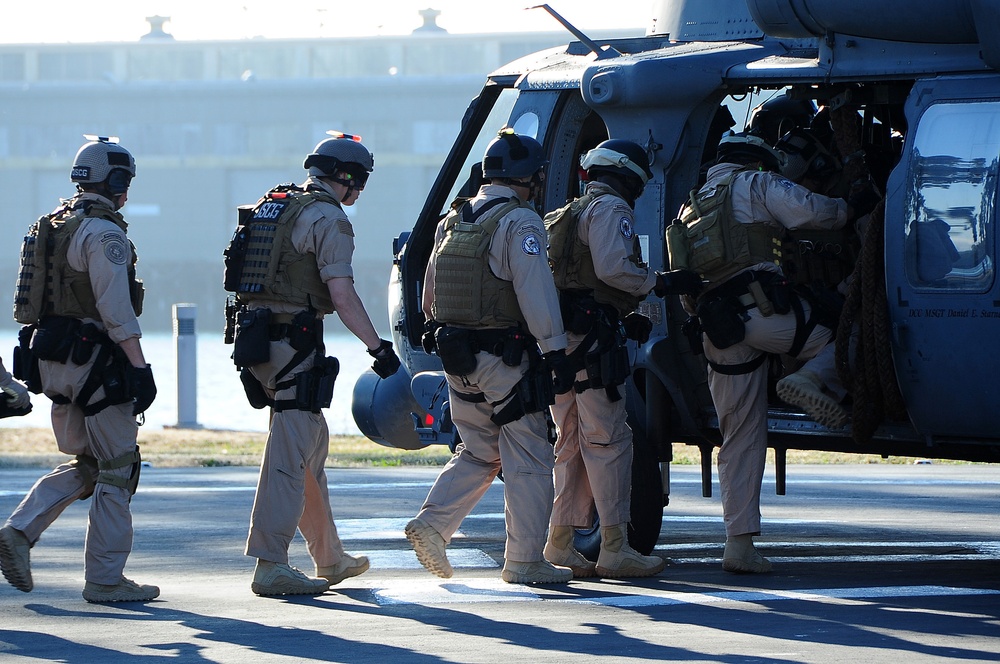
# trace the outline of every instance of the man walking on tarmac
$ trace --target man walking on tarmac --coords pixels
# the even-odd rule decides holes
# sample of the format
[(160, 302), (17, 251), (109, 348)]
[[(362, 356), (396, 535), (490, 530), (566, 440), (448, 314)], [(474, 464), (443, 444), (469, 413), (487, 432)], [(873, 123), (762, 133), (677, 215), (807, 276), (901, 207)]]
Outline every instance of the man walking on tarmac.
[[(585, 154), (580, 161), (589, 178), (584, 195), (569, 205), (546, 216), (550, 257), (568, 338), (567, 352), (572, 368), (577, 371), (574, 389), (557, 396), (551, 411), (559, 433), (555, 447), (555, 498), (545, 556), (551, 562), (571, 568), (575, 577), (647, 577), (659, 573), (666, 564), (660, 557), (644, 555), (632, 549), (627, 540), (632, 472), (632, 432), (626, 422), (625, 398), (620, 389), (630, 372), (625, 336), (644, 344), (652, 328), (649, 319), (634, 310), (659, 281), (643, 261), (633, 218), (634, 205), (652, 175), (645, 149), (630, 141), (610, 138)], [(595, 508), (601, 525), (601, 546), (596, 566), (573, 547), (574, 530), (592, 527)], [(696, 283), (698, 275), (688, 273)]]
[(41, 535), (74, 500), (92, 498), (85, 544), (85, 584), (82, 596), (89, 602), (149, 601), (160, 595), (157, 586), (137, 584), (123, 575), (133, 536), (130, 502), (138, 484), (140, 464), (136, 419), (149, 407), (157, 394), (151, 370), (142, 353), (138, 317), (142, 309), (143, 283), (135, 277), (136, 252), (126, 234), (127, 225), (119, 211), (127, 199), (129, 186), (136, 172), (134, 157), (113, 138), (89, 137), (74, 159), (71, 177), (79, 192), (36, 223), (25, 238), (15, 300), (15, 319), (23, 325), (18, 351), (29, 389), (46, 394), (52, 401), (51, 419), (59, 451), (76, 457), (38, 480), (0, 530), (0, 567), (7, 581), (25, 593), (34, 589), (28, 556)]
[(572, 570), (547, 562), (542, 555), (553, 498), (553, 452), (548, 436), (547, 410), (553, 393), (570, 389), (574, 374), (566, 365), (566, 340), (553, 279), (546, 260), (546, 236), (541, 220), (529, 203), (539, 193), (547, 163), (540, 143), (505, 127), (487, 147), (483, 163), (484, 184), (473, 198), (462, 202), (438, 224), (433, 252), (426, 270), (422, 308), (427, 319), (441, 326), (434, 336), (449, 387), (452, 418), (462, 441), (431, 489), (418, 515), (404, 529), (421, 563), (431, 572), (446, 579), (453, 575), (444, 547), (503, 467), (507, 540), (502, 577), (507, 583), (560, 583), (572, 580)]
[[(252, 406), (271, 406), (271, 418), (254, 501), (245, 553), (257, 560), (250, 589), (259, 596), (320, 595), (332, 585), (369, 570), (369, 558), (347, 554), (340, 540), (331, 510), (325, 468), (329, 444), (328, 425), (321, 410), (330, 406), (339, 360), (325, 356), (323, 317), (336, 311), (342, 322), (367, 348), (374, 361), (372, 369), (383, 379), (395, 373), (401, 364), (389, 341), (380, 339), (355, 289), (351, 262), (354, 249), (354, 230), (343, 208), (357, 202), (374, 167), (374, 157), (358, 137), (330, 131), (332, 137), (319, 142), (303, 164), (309, 175), (302, 185), (278, 185), (246, 211), (227, 253), (225, 288), (237, 294), (239, 308), (233, 356)], [(289, 546), (298, 528), (316, 567), (313, 577), (289, 565)]]

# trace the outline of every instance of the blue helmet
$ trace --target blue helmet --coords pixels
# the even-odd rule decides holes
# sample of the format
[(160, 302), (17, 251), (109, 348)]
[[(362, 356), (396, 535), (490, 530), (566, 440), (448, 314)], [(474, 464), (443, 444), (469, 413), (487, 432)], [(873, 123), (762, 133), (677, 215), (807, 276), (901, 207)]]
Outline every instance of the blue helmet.
[(488, 145), (483, 160), (483, 178), (529, 178), (548, 164), (541, 144), (535, 139), (525, 135), (516, 134), (512, 129), (504, 127)]

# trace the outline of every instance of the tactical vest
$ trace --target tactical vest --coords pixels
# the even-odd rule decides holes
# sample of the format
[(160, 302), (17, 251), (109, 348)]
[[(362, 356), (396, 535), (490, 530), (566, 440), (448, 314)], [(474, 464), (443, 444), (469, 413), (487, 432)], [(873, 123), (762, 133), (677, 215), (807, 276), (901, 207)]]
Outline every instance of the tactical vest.
[(525, 319), (518, 303), (513, 283), (496, 277), (489, 266), (489, 247), (500, 222), (507, 214), (520, 207), (531, 208), (517, 200), (500, 198), (485, 203), (477, 213), (483, 217), (475, 222), (476, 215), (468, 203), (449, 213), (443, 221), (444, 235), (436, 254), (434, 290), (432, 317), (439, 323), (478, 328), (505, 328), (525, 324)]
[(323, 190), (307, 191), (295, 185), (280, 185), (267, 193), (253, 207), (241, 207), (238, 227), (230, 244), (225, 253), (226, 260), (225, 289), (236, 293), (240, 303), (249, 303), (260, 300), (281, 301), (304, 309), (310, 308), (325, 314), (332, 313), (334, 309), (327, 284), (321, 279), (315, 255), (298, 253), (292, 244), (291, 235), (295, 221), (306, 207), (315, 202), (325, 202), (342, 209), (340, 202)]
[[(557, 290), (582, 290), (592, 292), (596, 303), (613, 306), (622, 317), (635, 310), (641, 299), (635, 295), (615, 288), (600, 280), (596, 273), (590, 247), (583, 243), (578, 234), (579, 217), (590, 205), (599, 195), (588, 193), (569, 204), (547, 214), (543, 220), (548, 236), (548, 257)], [(632, 247), (628, 258), (634, 265), (646, 267), (641, 258), (641, 247), (637, 236), (633, 235)]]
[[(782, 258), (781, 230), (768, 223), (739, 224), (733, 213), (732, 196), (732, 181), (742, 170), (729, 175), (713, 187), (701, 190), (692, 190), (689, 197), (689, 203), (683, 211), (680, 220), (682, 226), (687, 267), (699, 274), (712, 285), (719, 285), (740, 271), (760, 263), (772, 263), (780, 267)], [(680, 265), (682, 260), (671, 252), (671, 266)]]
[[(69, 264), (68, 253), (72, 238), (84, 219), (95, 217), (107, 220), (127, 232), (127, 224), (119, 213), (103, 203), (92, 201), (86, 201), (73, 207), (63, 206), (52, 213), (41, 217), (32, 225), (22, 243), (20, 265), (14, 300), (14, 317), (17, 322), (27, 325), (39, 323), (43, 317), (51, 315), (101, 320), (88, 272), (74, 270)], [(133, 261), (127, 267), (131, 304), (136, 316), (141, 315), (144, 292), (142, 281), (136, 278), (135, 265), (138, 258), (133, 244), (129, 241)]]

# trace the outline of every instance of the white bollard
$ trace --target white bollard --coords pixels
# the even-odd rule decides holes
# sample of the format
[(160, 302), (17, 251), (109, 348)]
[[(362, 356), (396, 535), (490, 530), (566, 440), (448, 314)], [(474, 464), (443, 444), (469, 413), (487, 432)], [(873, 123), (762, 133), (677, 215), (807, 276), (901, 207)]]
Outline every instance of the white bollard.
[(177, 428), (200, 428), (197, 419), (197, 361), (195, 324), (197, 316), (197, 305), (188, 303), (173, 304), (173, 327), (176, 351), (177, 381), (177, 409), (178, 415)]

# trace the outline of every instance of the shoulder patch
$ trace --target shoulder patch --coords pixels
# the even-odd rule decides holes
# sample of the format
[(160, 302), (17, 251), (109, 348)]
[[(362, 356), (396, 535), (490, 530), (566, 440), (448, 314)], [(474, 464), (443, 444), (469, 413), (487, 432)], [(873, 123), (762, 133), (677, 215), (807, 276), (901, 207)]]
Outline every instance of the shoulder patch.
[(783, 177), (775, 178), (776, 183), (782, 186), (787, 189), (790, 189), (795, 186), (795, 183), (788, 179)]
[(338, 230), (343, 234), (352, 237), (354, 237), (353, 227), (350, 221), (345, 219), (337, 221)]
[(526, 255), (533, 256), (538, 256), (541, 252), (541, 244), (536, 234), (528, 234), (522, 241), (522, 250)]
[(518, 228), (517, 233), (519, 235), (523, 235), (531, 233), (535, 233), (542, 234), (542, 229), (536, 224), (532, 222), (528, 222), (530, 223), (523, 224)]
[(118, 234), (108, 233), (100, 240), (104, 246), (104, 253), (106, 258), (112, 263), (118, 265), (124, 265), (128, 258), (128, 250)]
[(622, 216), (619, 221), (619, 231), (626, 240), (631, 240), (634, 234), (631, 219), (626, 216)]

